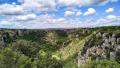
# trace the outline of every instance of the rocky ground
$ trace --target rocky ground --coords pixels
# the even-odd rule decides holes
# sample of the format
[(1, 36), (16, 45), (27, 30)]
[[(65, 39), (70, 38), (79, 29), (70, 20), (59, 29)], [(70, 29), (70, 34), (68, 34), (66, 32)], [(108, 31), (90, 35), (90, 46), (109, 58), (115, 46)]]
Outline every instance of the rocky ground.
[(87, 59), (92, 58), (90, 59), (98, 61), (101, 60), (105, 59), (112, 60), (116, 60), (119, 64), (120, 62), (120, 30), (118, 29), (119, 30), (111, 31), (100, 31), (96, 34), (94, 34), (92, 38), (87, 42), (85, 44), (83, 48), (80, 52), (79, 54), (78, 52), (78, 66), (81, 64), (83, 64), (87, 62)]

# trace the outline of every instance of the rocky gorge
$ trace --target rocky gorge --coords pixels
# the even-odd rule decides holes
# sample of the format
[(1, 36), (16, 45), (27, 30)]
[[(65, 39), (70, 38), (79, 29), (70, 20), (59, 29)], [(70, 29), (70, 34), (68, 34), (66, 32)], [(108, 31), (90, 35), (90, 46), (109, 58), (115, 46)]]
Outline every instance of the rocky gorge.
[[(99, 28), (91, 28), (71, 29), (65, 29), (43, 30), (39, 30), (31, 29), (33, 30), (17, 29), (10, 30), (8, 29), (1, 29), (0, 32), (0, 68), (20, 68), (18, 67), (27, 68), (111, 68), (119, 68), (120, 64), (120, 27), (101, 27)], [(96, 63), (90, 63), (94, 61)], [(86, 66), (84, 67), (80, 67), (84, 65)], [(102, 60), (106, 60), (102, 62), (101, 63)], [(95, 65), (99, 64), (98, 65), (98, 66)], [(115, 61), (110, 61), (113, 60)]]

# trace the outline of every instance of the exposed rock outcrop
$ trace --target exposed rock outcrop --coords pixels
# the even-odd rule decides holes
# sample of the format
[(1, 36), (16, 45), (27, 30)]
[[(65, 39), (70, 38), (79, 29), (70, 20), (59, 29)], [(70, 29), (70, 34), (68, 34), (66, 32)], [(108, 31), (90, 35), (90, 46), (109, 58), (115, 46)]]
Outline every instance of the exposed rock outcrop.
[[(89, 42), (87, 42), (82, 50), (78, 55), (78, 67), (80, 64), (84, 64), (88, 58), (92, 58), (90, 59), (94, 60), (109, 59), (114, 59), (118, 61), (119, 63), (120, 61), (120, 34), (119, 33), (109, 32), (99, 32), (93, 36), (94, 37), (90, 39)], [(84, 60), (83, 58), (84, 56)]]

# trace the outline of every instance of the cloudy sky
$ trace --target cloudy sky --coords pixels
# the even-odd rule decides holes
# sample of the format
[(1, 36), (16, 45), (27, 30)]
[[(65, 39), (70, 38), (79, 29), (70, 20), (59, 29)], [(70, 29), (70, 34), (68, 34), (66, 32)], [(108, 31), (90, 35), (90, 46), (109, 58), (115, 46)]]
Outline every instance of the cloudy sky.
[(120, 26), (120, 0), (0, 0), (0, 28), (9, 28), (34, 29), (51, 28), (70, 28), (87, 27), (106, 26), (112, 26), (110, 25), (116, 26)]

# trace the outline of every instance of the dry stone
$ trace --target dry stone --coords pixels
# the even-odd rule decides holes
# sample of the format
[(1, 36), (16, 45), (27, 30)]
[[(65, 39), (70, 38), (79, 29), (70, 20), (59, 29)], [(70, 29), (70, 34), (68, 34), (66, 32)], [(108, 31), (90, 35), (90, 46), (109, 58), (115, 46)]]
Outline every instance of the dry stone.
[(116, 52), (110, 52), (110, 57), (111, 61), (113, 58), (114, 60), (116, 56)]

